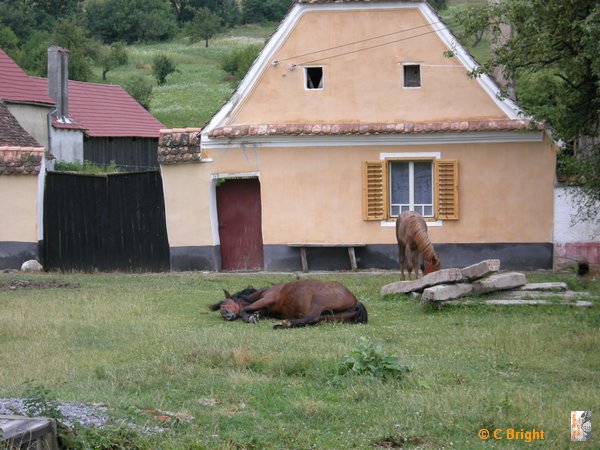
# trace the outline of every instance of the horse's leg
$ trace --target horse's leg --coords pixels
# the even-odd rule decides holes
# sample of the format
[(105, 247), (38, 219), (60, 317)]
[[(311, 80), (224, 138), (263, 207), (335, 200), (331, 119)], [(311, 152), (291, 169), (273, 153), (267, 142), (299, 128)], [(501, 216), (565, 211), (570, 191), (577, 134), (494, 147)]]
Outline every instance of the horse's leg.
[(406, 249), (404, 245), (402, 244), (398, 244), (399, 254), (399, 266), (401, 274), (401, 280), (405, 280), (404, 268), (405, 262), (405, 257)]
[(410, 246), (410, 245), (407, 244), (405, 250), (407, 254), (406, 259), (408, 260), (406, 265), (407, 265), (408, 278), (409, 282), (412, 278), (413, 262), (413, 252)]
[(309, 325), (316, 325), (320, 320), (322, 309), (313, 297), (311, 305), (309, 310), (305, 317), (297, 319), (290, 319), (282, 320), (274, 324), (272, 327), (276, 329), (281, 328), (287, 328), (300, 327)]
[(260, 311), (268, 308), (273, 305), (276, 301), (278, 296), (273, 294), (268, 294), (264, 296), (264, 297), (245, 307), (240, 311), (240, 316), (245, 322), (250, 323), (256, 323), (260, 318)]
[(419, 279), (419, 273), (420, 269), (419, 258), (420, 255), (418, 249), (413, 249), (411, 256), (412, 262), (411, 262), (413, 269), (415, 273), (415, 279)]

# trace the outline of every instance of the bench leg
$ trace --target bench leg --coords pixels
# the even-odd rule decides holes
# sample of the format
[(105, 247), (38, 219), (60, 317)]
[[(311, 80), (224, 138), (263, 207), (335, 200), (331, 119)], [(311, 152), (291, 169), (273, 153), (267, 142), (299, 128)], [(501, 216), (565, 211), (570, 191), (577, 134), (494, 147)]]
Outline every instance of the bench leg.
[(348, 253), (350, 261), (350, 263), (352, 271), (356, 271), (357, 270), (357, 266), (354, 247), (348, 247)]
[(300, 247), (300, 252), (302, 268), (303, 272), (308, 272), (308, 266), (307, 259), (306, 248), (304, 247)]

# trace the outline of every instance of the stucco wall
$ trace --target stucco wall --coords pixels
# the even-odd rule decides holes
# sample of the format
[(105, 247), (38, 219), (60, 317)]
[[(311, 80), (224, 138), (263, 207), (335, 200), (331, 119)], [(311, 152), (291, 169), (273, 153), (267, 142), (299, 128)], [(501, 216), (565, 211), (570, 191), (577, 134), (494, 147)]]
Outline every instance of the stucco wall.
[(456, 221), (445, 221), (439, 226), (431, 226), (429, 232), (434, 243), (550, 243), (553, 236), (553, 211), (554, 151), (548, 142), (534, 143), (468, 144), (382, 147), (282, 148), (258, 148), (210, 150), (211, 162), (162, 166), (170, 245), (212, 245), (218, 243), (214, 227), (216, 210), (213, 204), (215, 180), (220, 174), (257, 173), (261, 187), (263, 238), (265, 245), (295, 242), (363, 242), (369, 244), (393, 244), (395, 240), (393, 224), (364, 221), (362, 215), (362, 184), (361, 161), (379, 159), (381, 153), (413, 154), (439, 152), (442, 159), (457, 159), (459, 163), (459, 197), (460, 219)]
[(38, 239), (38, 229), (37, 225), (38, 209), (38, 177), (33, 175), (4, 175), (0, 177), (0, 198), (2, 198), (2, 214), (0, 214), (0, 242), (16, 242), (37, 243)]
[(51, 111), (50, 107), (34, 105), (18, 104), (7, 103), (7, 106), (11, 113), (17, 120), (22, 127), (32, 136), (36, 139), (36, 141), (44, 147), (48, 149), (48, 119), (47, 115)]
[(72, 162), (83, 162), (83, 132), (79, 130), (53, 129), (51, 137), (52, 141), (52, 153), (57, 161)]
[[(367, 122), (444, 121), (502, 118), (506, 117), (491, 98), (478, 85), (477, 81), (468, 77), (466, 69), (454, 58), (446, 58), (443, 53), (448, 50), (435, 33), (426, 34), (431, 30), (421, 12), (416, 7), (410, 9), (311, 11), (303, 14), (272, 59), (281, 62), (267, 65), (261, 72), (257, 84), (236, 110), (228, 122), (232, 124), (272, 123)], [(303, 65), (324, 67), (324, 90), (305, 90)], [(422, 88), (403, 88), (403, 62), (420, 64)], [(399, 42), (342, 56), (337, 55), (395, 40)], [(392, 34), (385, 38), (348, 46), (344, 44), (387, 34)], [(345, 46), (336, 49), (304, 56), (300, 55), (341, 45)], [(414, 35), (423, 35), (412, 39), (403, 39)], [(321, 59), (330, 56), (337, 56), (330, 59)]]

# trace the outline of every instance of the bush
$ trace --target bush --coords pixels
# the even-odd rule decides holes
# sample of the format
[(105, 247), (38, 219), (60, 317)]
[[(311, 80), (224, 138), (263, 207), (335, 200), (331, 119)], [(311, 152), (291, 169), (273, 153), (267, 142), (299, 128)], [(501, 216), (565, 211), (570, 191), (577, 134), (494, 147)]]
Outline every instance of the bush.
[(159, 85), (164, 85), (166, 81), (166, 77), (172, 73), (177, 72), (176, 65), (172, 59), (165, 55), (157, 55), (153, 60), (153, 73)]
[(141, 76), (134, 76), (125, 83), (124, 88), (137, 102), (147, 110), (151, 109), (150, 108), (150, 104), (152, 99), (154, 85), (152, 81), (145, 77)]
[(115, 162), (111, 160), (111, 164), (105, 167), (100, 166), (93, 163), (89, 161), (85, 161), (82, 163), (78, 161), (76, 162), (68, 162), (60, 161), (55, 163), (54, 170), (60, 172), (75, 172), (94, 175), (96, 174), (115, 173), (120, 172)]
[(221, 68), (226, 72), (232, 75), (236, 81), (241, 80), (248, 70), (256, 58), (262, 47), (258, 45), (252, 45), (243, 48), (234, 50), (223, 58), (221, 62)]
[(340, 373), (345, 374), (349, 373), (370, 375), (382, 379), (395, 378), (399, 379), (409, 370), (407, 366), (400, 364), (397, 357), (387, 353), (380, 344), (375, 345), (362, 338), (361, 343), (345, 356), (340, 368)]

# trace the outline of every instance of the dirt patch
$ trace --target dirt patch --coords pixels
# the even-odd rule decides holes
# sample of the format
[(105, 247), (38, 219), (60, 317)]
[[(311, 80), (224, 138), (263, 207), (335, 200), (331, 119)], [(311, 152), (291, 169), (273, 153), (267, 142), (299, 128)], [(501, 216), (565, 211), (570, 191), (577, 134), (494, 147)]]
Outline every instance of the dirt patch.
[(74, 283), (62, 282), (54, 280), (35, 281), (25, 280), (13, 280), (0, 283), (0, 290), (34, 289), (76, 289), (80, 287), (79, 283)]
[(440, 444), (437, 440), (429, 438), (425, 436), (414, 436), (412, 437), (396, 436), (394, 437), (388, 437), (374, 443), (373, 447), (376, 449), (393, 449), (412, 448), (416, 447), (425, 449), (430, 448), (439, 448)]

